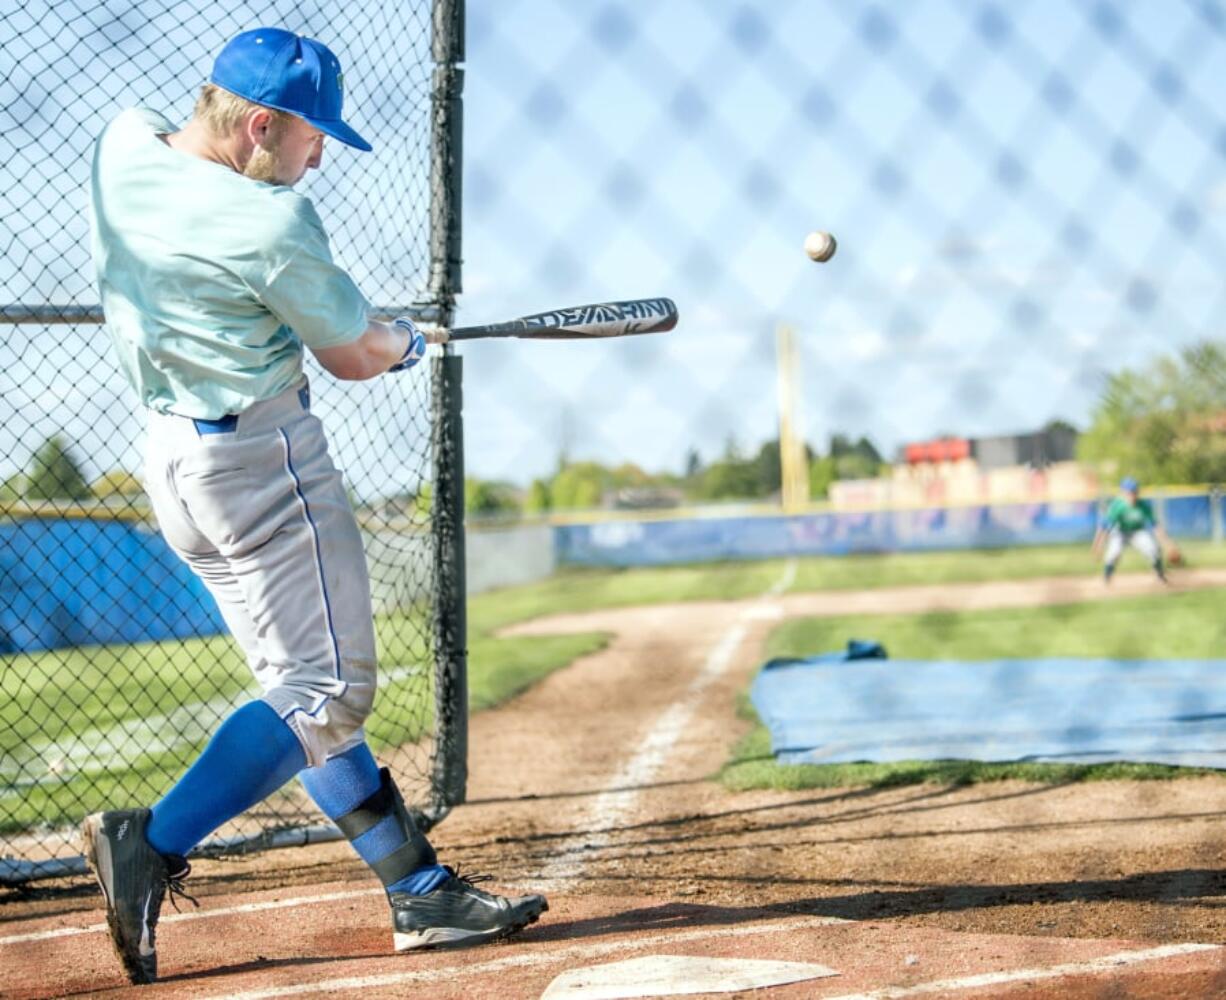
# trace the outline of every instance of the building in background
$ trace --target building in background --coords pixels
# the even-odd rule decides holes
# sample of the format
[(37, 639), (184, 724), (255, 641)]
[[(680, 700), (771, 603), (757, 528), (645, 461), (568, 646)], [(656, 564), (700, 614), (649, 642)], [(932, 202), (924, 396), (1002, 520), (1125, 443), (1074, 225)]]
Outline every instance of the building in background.
[(984, 471), (1022, 466), (1041, 471), (1057, 464), (1074, 461), (1078, 432), (1070, 424), (1054, 423), (1036, 432), (1022, 434), (969, 439), (970, 455)]
[(873, 509), (899, 507), (1074, 500), (1092, 498), (1100, 492), (1097, 474), (1074, 461), (1078, 431), (1069, 425), (1056, 422), (1035, 432), (977, 438), (947, 437), (908, 443), (900, 448), (895, 461), (886, 474), (874, 479), (836, 481), (830, 489), (831, 504), (837, 509)]

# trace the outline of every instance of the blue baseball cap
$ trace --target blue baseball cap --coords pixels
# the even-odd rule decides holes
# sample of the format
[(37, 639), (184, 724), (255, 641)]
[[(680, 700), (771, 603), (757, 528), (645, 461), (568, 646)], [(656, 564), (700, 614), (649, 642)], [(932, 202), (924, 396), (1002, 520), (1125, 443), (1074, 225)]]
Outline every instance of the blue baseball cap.
[(231, 93), (260, 105), (294, 114), (326, 134), (360, 150), (370, 151), (373, 147), (342, 119), (343, 75), (337, 57), (322, 43), (279, 28), (259, 28), (239, 34), (227, 43), (215, 60), (209, 81)]
[(1120, 484), (1120, 489), (1124, 492), (1137, 492), (1139, 489), (1139, 484), (1136, 478), (1129, 476), (1124, 478), (1123, 478)]

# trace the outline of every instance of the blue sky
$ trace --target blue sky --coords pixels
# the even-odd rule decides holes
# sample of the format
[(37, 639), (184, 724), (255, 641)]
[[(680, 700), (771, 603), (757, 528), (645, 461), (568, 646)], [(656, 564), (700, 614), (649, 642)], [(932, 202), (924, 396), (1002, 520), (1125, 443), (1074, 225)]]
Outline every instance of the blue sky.
[[(793, 326), (800, 351), (802, 432), (819, 447), (831, 433), (868, 434), (884, 448), (937, 433), (987, 434), (1029, 430), (1056, 416), (1084, 424), (1105, 373), (1223, 332), (1222, 256), (1226, 215), (1225, 14), (1221, 4), (1183, 1), (977, 3), (969, 0), (570, 2), (559, 0), (469, 0), (465, 101), (464, 286), (459, 321), (476, 323), (580, 302), (663, 294), (678, 300), (683, 323), (667, 336), (594, 344), (480, 343), (465, 346), (467, 455), (471, 473), (522, 482), (551, 470), (561, 449), (575, 457), (679, 470), (691, 446), (710, 459), (733, 437), (748, 449), (775, 434), (774, 329)], [(370, 159), (340, 148), (305, 189), (318, 201), (341, 257), (376, 298), (399, 295), (420, 280), (422, 264), (419, 116), (427, 79), (408, 57), (421, 39), (333, 3), (241, 5), (225, 20), (180, 3), (159, 15), (158, 28), (175, 43), (165, 54), (113, 43), (102, 25), (56, 24), (50, 7), (21, 23), (11, 0), (0, 0), (0, 43), (7, 54), (41, 30), (49, 37), (2, 74), (6, 109), (26, 86), (63, 100), (64, 91), (119, 104), (158, 99), (185, 116), (195, 84), (168, 82), (206, 71), (217, 38), (268, 17), (295, 18), (346, 54), (353, 120), (377, 145)], [(0, 286), (19, 297), (89, 297), (76, 183), (89, 135), (63, 135), (44, 101), (30, 128), (30, 149), (51, 148), (66, 168), (51, 175), (47, 214), (55, 230), (7, 241)], [(86, 87), (37, 53), (76, 30), (100, 55)], [(8, 211), (41, 163), (26, 150), (0, 158)], [(811, 264), (800, 249), (806, 231), (832, 230), (841, 246), (830, 264)], [(104, 3), (111, 24), (136, 24), (135, 5)]]
[[(467, 99), (466, 311), (484, 318), (574, 299), (667, 293), (680, 302), (684, 322), (665, 342), (547, 347), (528, 359), (522, 345), (465, 351), (478, 382), (517, 367), (540, 389), (531, 396), (568, 408), (571, 450), (676, 468), (690, 442), (710, 457), (731, 434), (750, 446), (774, 434), (773, 331), (781, 322), (795, 327), (800, 348), (804, 431), (817, 444), (834, 432), (867, 433), (884, 446), (936, 433), (984, 434), (1032, 429), (1053, 416), (1084, 422), (1104, 372), (1221, 331), (1222, 299), (1217, 271), (1223, 236), (1222, 14), (1216, 6), (1170, 2), (981, 4), (921, 0), (905, 3), (635, 4), (618, 8), (527, 1), (471, 10)], [(539, 457), (515, 438), (540, 416), (490, 401), (500, 452), (531, 466)], [(814, 266), (799, 249), (811, 228), (830, 229), (841, 242), (833, 262)]]

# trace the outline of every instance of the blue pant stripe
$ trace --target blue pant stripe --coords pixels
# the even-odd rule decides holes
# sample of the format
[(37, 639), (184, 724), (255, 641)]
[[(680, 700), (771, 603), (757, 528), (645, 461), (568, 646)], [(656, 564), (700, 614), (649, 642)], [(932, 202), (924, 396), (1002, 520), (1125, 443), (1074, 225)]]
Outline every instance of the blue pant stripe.
[(321, 590), (330, 641), (334, 658), (334, 676), (339, 680), (341, 675), (341, 661), (338, 642), (333, 622), (331, 605), (328, 593), (324, 572), (321, 546), (318, 531), (310, 512), (309, 504), (302, 490), (300, 480), (293, 467), (290, 441), (284, 429), (278, 430), (284, 444), (285, 468), (293, 480), (295, 492), (302, 506), (305, 518), (312, 534), (318, 578)]

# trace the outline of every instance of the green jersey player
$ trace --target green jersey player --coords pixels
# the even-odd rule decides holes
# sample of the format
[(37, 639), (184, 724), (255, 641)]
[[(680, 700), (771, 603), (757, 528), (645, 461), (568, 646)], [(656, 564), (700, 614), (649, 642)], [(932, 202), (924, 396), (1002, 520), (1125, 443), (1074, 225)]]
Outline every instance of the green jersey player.
[(1110, 582), (1125, 546), (1131, 545), (1144, 555), (1161, 581), (1167, 582), (1163, 558), (1164, 549), (1170, 562), (1179, 562), (1179, 552), (1157, 521), (1151, 501), (1139, 497), (1139, 482), (1129, 475), (1120, 482), (1120, 495), (1112, 500), (1096, 533), (1092, 547), (1095, 554), (1103, 551), (1103, 570), (1105, 582)]

